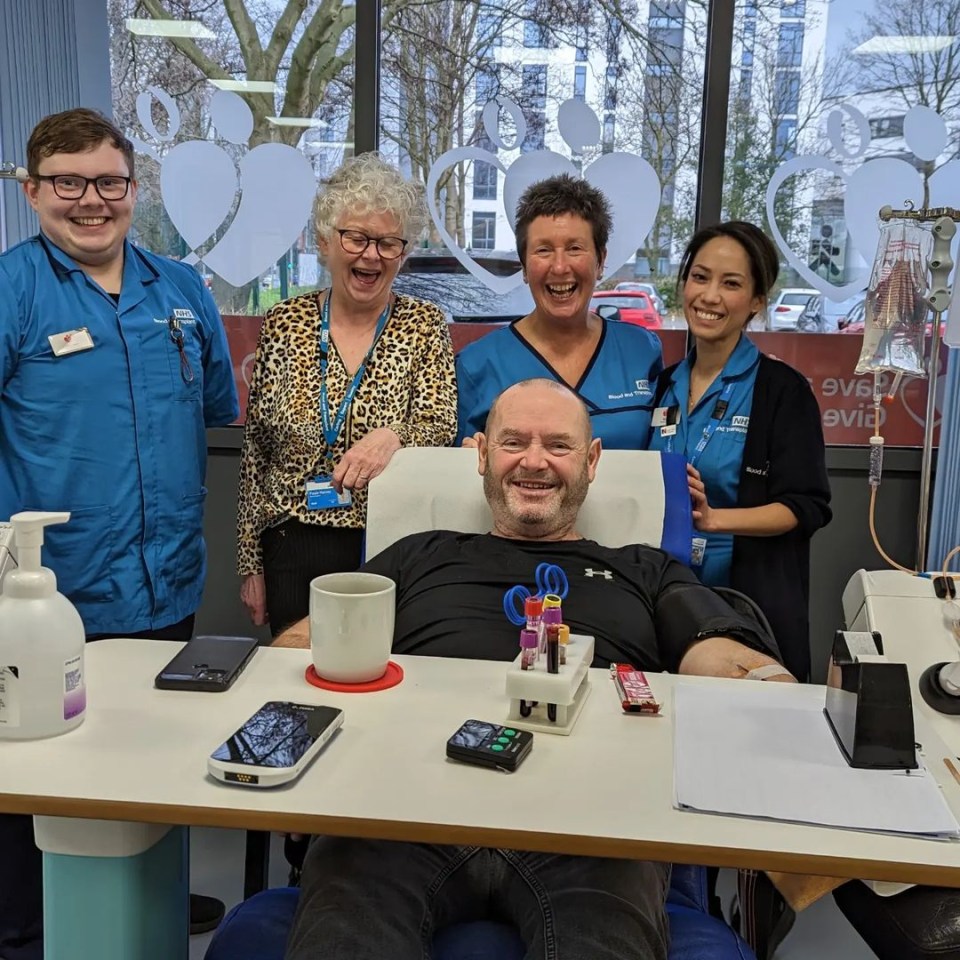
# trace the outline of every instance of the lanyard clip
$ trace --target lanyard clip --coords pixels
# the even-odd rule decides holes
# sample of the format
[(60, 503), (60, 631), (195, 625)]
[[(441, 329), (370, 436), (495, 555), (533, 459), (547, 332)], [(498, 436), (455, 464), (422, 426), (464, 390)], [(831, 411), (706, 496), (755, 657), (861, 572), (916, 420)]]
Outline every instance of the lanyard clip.
[(187, 385), (191, 384), (194, 380), (195, 375), (184, 348), (184, 336), (180, 320), (174, 316), (170, 316), (167, 320), (170, 338), (178, 351), (181, 380)]

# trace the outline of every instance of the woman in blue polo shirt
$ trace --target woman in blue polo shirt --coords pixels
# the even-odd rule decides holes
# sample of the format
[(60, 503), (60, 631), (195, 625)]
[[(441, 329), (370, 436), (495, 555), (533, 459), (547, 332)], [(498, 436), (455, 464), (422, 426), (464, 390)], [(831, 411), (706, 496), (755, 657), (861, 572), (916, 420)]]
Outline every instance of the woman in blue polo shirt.
[(572, 388), (588, 408), (594, 435), (601, 438), (604, 448), (641, 449), (649, 429), (654, 382), (663, 365), (659, 337), (640, 326), (603, 319), (589, 310), (594, 288), (603, 273), (608, 239), (613, 226), (609, 203), (601, 191), (584, 180), (560, 174), (529, 186), (518, 201), (515, 234), (519, 259), (535, 305), (533, 312), (512, 324), (483, 337), (461, 350), (456, 361), (458, 393), (458, 443), (471, 443), (474, 435), (483, 429), (492, 402), (506, 387), (530, 378), (552, 378)]
[(750, 319), (764, 309), (779, 268), (776, 248), (761, 230), (747, 222), (733, 221), (700, 230), (689, 243), (679, 266), (684, 312), (695, 344), (687, 358), (660, 374), (651, 429), (650, 448), (686, 454), (696, 530), (692, 551), (695, 568), (705, 584), (732, 587), (752, 597), (768, 617), (786, 665), (799, 680), (807, 680), (810, 670), (809, 633), (809, 540), (831, 517), (819, 407), (805, 378), (790, 366), (761, 354), (744, 332)]

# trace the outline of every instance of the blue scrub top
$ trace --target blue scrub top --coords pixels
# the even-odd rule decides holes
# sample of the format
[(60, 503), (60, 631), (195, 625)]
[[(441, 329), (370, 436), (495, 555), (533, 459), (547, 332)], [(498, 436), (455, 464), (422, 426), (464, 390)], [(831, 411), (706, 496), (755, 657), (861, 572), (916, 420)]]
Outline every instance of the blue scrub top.
[[(11, 248), (0, 259), (0, 520), (22, 510), (71, 511), (70, 522), (46, 528), (42, 562), (56, 573), (59, 589), (76, 605), (88, 634), (140, 632), (173, 624), (197, 611), (205, 579), (205, 550), (202, 538), (207, 427), (230, 424), (239, 414), (233, 371), (224, 329), (211, 295), (193, 267), (148, 253), (126, 242), (119, 304), (42, 234)], [(49, 338), (85, 326), (94, 348), (57, 356)], [(186, 383), (168, 319), (177, 316), (193, 378)]]
[[(660, 340), (654, 333), (636, 325), (604, 320), (600, 338), (592, 358), (580, 380), (573, 388), (589, 409), (594, 435), (600, 438), (605, 449), (646, 449), (655, 381), (663, 366)], [(503, 390), (520, 381), (532, 378), (547, 378), (565, 382), (541, 354), (534, 349), (512, 325), (482, 336), (459, 352), (456, 361), (458, 392), (458, 444), (466, 437), (484, 429), (486, 418), (493, 401)]]
[[(691, 368), (696, 355), (693, 351), (677, 366), (658, 406), (655, 422), (673, 408), (677, 413), (676, 433), (670, 436), (668, 427), (654, 425), (651, 430), (650, 449), (683, 453), (690, 462), (719, 401), (728, 385), (731, 390), (727, 406), (710, 439), (695, 464), (702, 477), (711, 508), (736, 508), (743, 452), (752, 406), (753, 392), (760, 356), (758, 349), (747, 337), (742, 336), (720, 374), (709, 387), (691, 413), (687, 413)], [(695, 532), (695, 536), (706, 539), (703, 565), (695, 568), (702, 581), (711, 586), (729, 586), (733, 547), (733, 535)]]

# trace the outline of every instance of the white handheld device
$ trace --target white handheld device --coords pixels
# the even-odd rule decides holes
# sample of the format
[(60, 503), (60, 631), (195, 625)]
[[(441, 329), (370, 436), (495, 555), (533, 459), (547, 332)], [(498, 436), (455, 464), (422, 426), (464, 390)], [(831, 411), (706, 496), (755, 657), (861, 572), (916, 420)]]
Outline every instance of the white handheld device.
[(212, 776), (227, 783), (259, 787), (277, 786), (295, 780), (317, 755), (343, 722), (343, 712), (340, 708), (276, 701), (269, 701), (245, 722), (235, 733), (215, 750), (208, 759), (208, 769)]

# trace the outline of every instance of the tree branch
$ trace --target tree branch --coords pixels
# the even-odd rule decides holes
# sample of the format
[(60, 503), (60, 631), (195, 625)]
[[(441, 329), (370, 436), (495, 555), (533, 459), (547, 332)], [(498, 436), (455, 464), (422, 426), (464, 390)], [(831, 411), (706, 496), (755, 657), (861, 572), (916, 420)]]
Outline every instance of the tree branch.
[[(203, 52), (194, 40), (187, 38), (173, 37), (167, 39), (210, 79), (230, 79), (229, 74)], [(175, 19), (159, 0), (141, 0), (145, 9), (153, 19), (162, 20), (168, 20)]]

